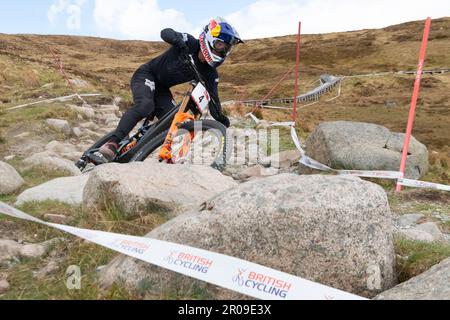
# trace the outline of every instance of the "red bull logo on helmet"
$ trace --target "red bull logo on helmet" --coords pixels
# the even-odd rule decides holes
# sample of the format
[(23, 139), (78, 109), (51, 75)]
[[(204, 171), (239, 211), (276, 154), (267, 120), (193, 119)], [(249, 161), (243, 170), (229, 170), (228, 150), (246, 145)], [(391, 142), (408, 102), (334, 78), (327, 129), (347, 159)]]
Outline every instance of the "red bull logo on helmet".
[(206, 34), (204, 33), (202, 33), (199, 38), (200, 45), (202, 53), (206, 61), (206, 62), (210, 63), (213, 62), (213, 59), (210, 54), (207, 48), (206, 39), (205, 40)]
[(218, 37), (220, 35), (221, 31), (221, 26), (216, 20), (212, 20), (209, 27), (210, 29), (211, 35), (214, 37)]
[(292, 284), (283, 280), (281, 280), (262, 274), (255, 272), (248, 272), (245, 270), (239, 269), (237, 274), (232, 280), (240, 286), (243, 287), (247, 287), (257, 291), (263, 292), (273, 296), (282, 298), (286, 298), (289, 292), (292, 288)]

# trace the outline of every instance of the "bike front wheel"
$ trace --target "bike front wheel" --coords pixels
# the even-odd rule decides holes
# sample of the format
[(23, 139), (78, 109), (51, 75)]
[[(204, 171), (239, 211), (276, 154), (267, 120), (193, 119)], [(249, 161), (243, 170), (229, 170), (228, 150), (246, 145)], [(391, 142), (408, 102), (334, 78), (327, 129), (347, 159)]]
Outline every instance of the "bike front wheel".
[[(186, 163), (200, 165), (209, 165), (217, 169), (222, 170), (226, 163), (227, 146), (226, 139), (226, 127), (214, 120), (204, 120), (200, 121), (190, 121), (182, 125), (173, 139), (172, 150), (172, 162), (176, 164), (182, 164)], [(130, 162), (137, 161), (144, 161), (148, 159), (159, 159), (159, 154), (167, 136), (167, 131), (157, 136), (148, 143), (140, 148)]]

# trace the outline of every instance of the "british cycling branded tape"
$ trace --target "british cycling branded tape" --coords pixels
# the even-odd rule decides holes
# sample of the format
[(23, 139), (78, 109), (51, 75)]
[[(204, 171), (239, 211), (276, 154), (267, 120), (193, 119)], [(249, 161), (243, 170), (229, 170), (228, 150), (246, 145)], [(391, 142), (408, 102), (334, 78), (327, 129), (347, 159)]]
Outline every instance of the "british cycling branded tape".
[(400, 185), (408, 187), (417, 188), (433, 189), (443, 191), (450, 191), (450, 186), (428, 182), (419, 181), (415, 180), (405, 179), (403, 173), (399, 171), (375, 171), (353, 170), (336, 170), (329, 167), (307, 156), (305, 151), (302, 146), (294, 126), (291, 126), (291, 135), (295, 145), (301, 154), (300, 164), (313, 169), (325, 172), (334, 173), (340, 175), (346, 175), (369, 178), (373, 178), (397, 180)]
[(439, 184), (427, 182), (413, 180), (407, 179), (399, 179), (398, 183), (403, 186), (409, 187), (433, 189), (443, 191), (450, 191), (450, 186)]
[(391, 171), (374, 171), (352, 170), (334, 170), (340, 175), (348, 175), (362, 177), (370, 178), (391, 179), (395, 180), (400, 179), (404, 176), (401, 172)]
[(282, 272), (240, 259), (208, 251), (187, 246), (148, 238), (97, 231), (77, 228), (58, 224), (48, 223), (31, 216), (0, 201), (0, 212), (11, 217), (34, 222), (58, 229), (78, 237), (120, 253), (186, 276), (193, 278), (258, 299), (267, 300), (368, 300), (361, 297)]

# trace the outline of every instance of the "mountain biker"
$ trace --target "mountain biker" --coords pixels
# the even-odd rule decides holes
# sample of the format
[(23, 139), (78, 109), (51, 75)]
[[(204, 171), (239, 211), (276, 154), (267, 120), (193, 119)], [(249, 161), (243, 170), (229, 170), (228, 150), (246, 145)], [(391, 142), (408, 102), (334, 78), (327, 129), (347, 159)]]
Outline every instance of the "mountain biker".
[(210, 112), (214, 119), (222, 123), (228, 128), (230, 124), (229, 120), (222, 112), (218, 91), (219, 76), (216, 69), (223, 63), (232, 50), (233, 46), (243, 42), (236, 30), (222, 18), (219, 17), (210, 21), (204, 28), (198, 40), (191, 35), (177, 32), (170, 28), (162, 30), (161, 37), (164, 41), (172, 45), (166, 52), (143, 65), (135, 72), (131, 80), (131, 88), (135, 105), (123, 115), (113, 136), (110, 141), (99, 149), (102, 163), (111, 162), (116, 156), (120, 143), (142, 119), (155, 116), (160, 118), (171, 110), (175, 106), (170, 87), (194, 80), (195, 76), (193, 72), (187, 68), (184, 59), (186, 53), (191, 54), (200, 73), (205, 81), (208, 90), (212, 98), (216, 103), (210, 103)]

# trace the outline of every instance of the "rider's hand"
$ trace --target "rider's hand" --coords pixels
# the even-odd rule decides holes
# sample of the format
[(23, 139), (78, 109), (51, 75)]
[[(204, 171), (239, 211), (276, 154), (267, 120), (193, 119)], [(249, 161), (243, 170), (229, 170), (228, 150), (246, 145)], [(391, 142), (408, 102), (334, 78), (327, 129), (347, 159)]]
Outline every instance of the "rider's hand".
[(229, 128), (231, 124), (229, 118), (227, 116), (223, 115), (222, 116), (220, 120), (221, 123), (227, 128)]
[(182, 34), (178, 34), (180, 35), (175, 40), (173, 46), (181, 52), (184, 53), (188, 53), (189, 51), (189, 49), (186, 42), (185, 42), (183, 37)]

